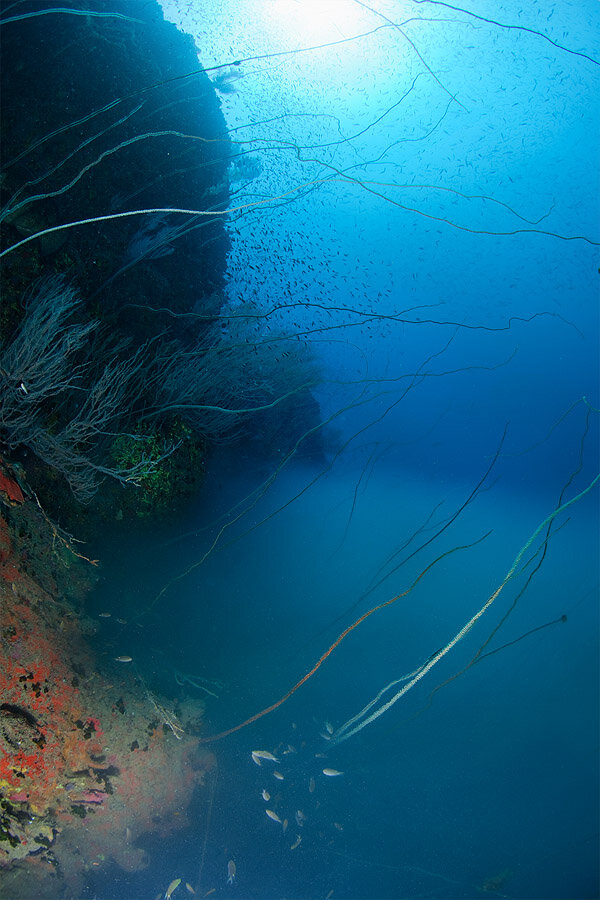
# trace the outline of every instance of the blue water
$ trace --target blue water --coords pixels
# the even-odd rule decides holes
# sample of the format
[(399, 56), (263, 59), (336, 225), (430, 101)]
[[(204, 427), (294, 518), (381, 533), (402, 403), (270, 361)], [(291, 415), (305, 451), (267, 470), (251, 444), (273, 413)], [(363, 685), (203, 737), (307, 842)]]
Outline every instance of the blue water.
[[(406, 596), (371, 615), (346, 637), (310, 679), (272, 713), (212, 745), (219, 766), (207, 792), (196, 800), (197, 826), (154, 850), (151, 871), (139, 877), (148, 896), (181, 874), (204, 896), (258, 898), (590, 898), (598, 896), (598, 488), (593, 489), (538, 534), (512, 577), (474, 627), (387, 711), (332, 749), (329, 733), (357, 714), (387, 684), (419, 669), (453, 638), (501, 585), (517, 555), (546, 516), (591, 484), (598, 462), (598, 243), (600, 22), (596, 2), (468, 3), (461, 7), (495, 22), (474, 18), (447, 4), (374, 2), (371, 9), (331, 0), (299, 31), (302, 3), (288, 3), (279, 19), (274, 5), (222, 3), (199, 26), (193, 4), (163, 4), (196, 37), (204, 66), (340, 40), (384, 24), (375, 9), (394, 21), (424, 20), (314, 52), (242, 63), (235, 93), (221, 97), (232, 139), (261, 164), (261, 173), (244, 184), (233, 205), (260, 200), (260, 206), (231, 216), (228, 297), (235, 314), (295, 304), (271, 317), (263, 335), (301, 332), (323, 373), (316, 395), (325, 420), (323, 460), (293, 455), (263, 495), (237, 520), (238, 506), (276, 470), (278, 455), (262, 459), (239, 443), (211, 459), (202, 493), (164, 533), (132, 539), (127, 574), (119, 573), (121, 596), (99, 594), (97, 604), (142, 608), (164, 588), (133, 654), (158, 690), (173, 691), (173, 668), (223, 682), (218, 698), (206, 697), (206, 733), (226, 731), (283, 697), (358, 616), (410, 588), (417, 576), (446, 551), (472, 544), (439, 559)], [(249, 754), (260, 747), (276, 752), (284, 781), (273, 779), (271, 762), (257, 768)], [(264, 814), (266, 805), (290, 822), (286, 832)], [(142, 890), (116, 874), (113, 891)], [(237, 863), (236, 883), (225, 884), (229, 859)], [(490, 466), (497, 460), (477, 492), (452, 522)], [(344, 772), (336, 778), (322, 775), (325, 765)], [(292, 191), (286, 202), (263, 201)], [(482, 647), (481, 659), (461, 674)]]
[[(326, 720), (336, 727), (360, 710), (386, 683), (411, 671), (447, 641), (500, 583), (521, 543), (544, 513), (540, 496), (510, 488), (485, 494), (444, 547), (475, 539), (493, 526), (493, 533), (482, 546), (442, 561), (409, 596), (360, 625), (305, 686), (269, 717), (214, 745), (219, 764), (201, 883), (225, 896), (324, 897), (330, 889), (346, 897), (473, 897), (490, 877), (506, 875), (499, 894), (514, 897), (594, 897), (597, 817), (597, 559), (595, 502), (588, 502), (554, 539), (542, 568), (489, 648), (500, 647), (541, 624), (566, 618), (485, 659), (430, 698), (431, 691), (467, 664), (515, 597), (515, 588), (446, 661), (378, 720), (332, 751), (323, 738)], [(213, 731), (228, 728), (279, 698), (309, 668), (342, 628), (362, 611), (406, 588), (421, 566), (412, 561), (348, 615), (379, 563), (424, 520), (441, 495), (438, 482), (383, 464), (364, 488), (343, 542), (355, 485), (350, 470), (329, 478), (267, 524), (213, 558), (170, 593), (155, 634), (150, 626), (133, 655), (147, 660), (145, 675), (169, 690), (170, 666), (224, 681), (219, 700), (207, 699), (207, 715)], [(205, 821), (184, 843), (179, 835), (161, 867), (154, 854), (153, 884), (170, 871), (196, 878)], [(286, 500), (313, 472), (291, 470), (267, 506)], [(249, 752), (260, 747), (275, 750), (281, 763), (255, 767)], [(229, 858), (237, 860), (238, 884), (234, 892), (223, 885)], [(291, 821), (286, 834), (264, 815), (266, 805)], [(459, 480), (444, 486), (444, 497), (467, 494), (472, 485)], [(171, 562), (176, 572), (198, 553), (197, 543), (192, 553), (181, 550)], [(334, 780), (320, 774), (325, 763), (345, 772)], [(297, 808), (308, 817), (302, 829), (293, 824)], [(133, 571), (131, 591), (141, 589), (137, 571)], [(302, 836), (301, 850), (289, 851), (297, 834)], [(286, 778), (278, 783), (270, 772), (276, 767)], [(259, 796), (264, 787), (272, 794), (268, 805)], [(317, 780), (314, 794), (307, 789), (311, 775)], [(289, 743), (299, 752), (280, 756)]]

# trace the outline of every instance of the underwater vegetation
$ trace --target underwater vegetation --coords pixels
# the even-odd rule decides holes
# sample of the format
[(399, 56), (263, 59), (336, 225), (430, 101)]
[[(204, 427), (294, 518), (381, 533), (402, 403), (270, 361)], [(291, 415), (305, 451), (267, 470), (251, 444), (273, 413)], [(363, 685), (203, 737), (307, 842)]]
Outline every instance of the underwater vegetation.
[[(2, 480), (3, 496), (13, 498), (0, 515), (0, 634), (2, 653), (0, 721), (1, 747), (0, 772), (0, 866), (18, 867), (9, 880), (10, 890), (59, 894), (67, 883), (69, 891), (80, 893), (86, 870), (113, 862), (128, 872), (147, 866), (147, 852), (135, 842), (149, 831), (164, 834), (185, 827), (185, 810), (196, 787), (201, 786), (214, 763), (213, 755), (199, 752), (195, 737), (203, 713), (200, 702), (181, 711), (182, 724), (169, 704), (113, 671), (110, 682), (99, 674), (88, 640), (97, 626), (78, 611), (91, 582), (88, 563), (71, 556), (71, 568), (79, 567), (80, 593), (73, 596), (74, 575), (69, 602), (64, 601), (55, 581), (44, 590), (36, 580), (49, 578), (44, 548), (50, 543), (50, 527), (33, 499), (24, 499), (5, 465)], [(29, 529), (27, 557), (15, 551), (15, 541), (24, 525)], [(17, 869), (23, 862), (28, 868), (25, 878)]]
[(0, 2), (1, 78), (0, 240), (0, 893), (8, 898), (152, 896), (353, 897), (592, 896), (597, 887), (594, 821), (598, 772), (590, 749), (597, 717), (597, 465), (599, 442), (597, 206), (590, 184), (600, 133), (592, 111), (600, 69), (598, 5), (502, 2), (493, 9), (428, 0), (255, 3), (102, 0)]
[[(204, 77), (205, 108), (194, 88), (175, 86), (145, 52), (143, 65), (116, 67), (123, 94), (140, 92), (134, 100), (124, 97), (92, 112), (88, 105), (108, 88), (103, 77), (71, 101), (72, 123), (51, 129), (52, 117), (62, 118), (54, 99), (61, 89), (57, 84), (46, 102), (49, 115), (34, 140), (14, 103), (6, 104), (2, 166), (4, 263), (0, 414), (4, 446), (13, 451), (31, 451), (51, 472), (25, 461), (39, 479), (65, 481), (78, 503), (89, 503), (105, 478), (138, 490), (143, 501), (130, 500), (125, 506), (144, 515), (156, 500), (156, 510), (192, 486), (209, 445), (240, 433), (250, 413), (267, 410), (309, 390), (315, 375), (299, 353), (283, 375), (273, 345), (252, 340), (231, 321), (225, 333), (219, 314), (223, 304), (223, 263), (228, 241), (219, 215), (227, 201), (227, 141), (218, 105), (208, 78)], [(99, 240), (97, 230), (79, 231), (68, 244), (64, 227), (50, 224), (55, 216), (72, 217), (129, 205), (128, 197), (176, 200), (178, 193), (210, 198), (208, 209), (176, 226), (166, 221), (164, 214), (150, 212), (132, 219), (115, 211), (107, 216), (115, 224), (110, 238)], [(11, 92), (11, 67), (21, 51), (21, 26), (28, 30), (27, 40), (45, 47), (44, 17), (23, 13), (3, 19), (4, 90)], [(137, 20), (126, 13), (79, 15), (73, 6), (73, 16), (57, 14), (55, 25), (69, 37), (80, 34), (82, 52), (98, 26), (110, 24), (129, 32)], [(43, 104), (43, 87), (37, 79), (22, 85), (19, 104)], [(189, 109), (205, 137), (184, 138), (173, 126), (190, 127)], [(174, 258), (175, 249), (194, 260), (196, 275), (190, 283), (180, 257)], [(75, 53), (61, 74), (66, 89), (80, 63)], [(156, 169), (167, 152), (174, 173), (156, 178)], [(143, 90), (155, 78), (152, 114)], [(94, 133), (80, 141), (74, 132), (88, 122)], [(28, 244), (28, 238), (43, 231), (49, 243)], [(132, 120), (143, 110), (145, 126), (141, 134)], [(97, 35), (108, 68), (104, 35)], [(118, 154), (118, 173), (106, 162)], [(116, 59), (123, 60), (118, 47), (111, 46)], [(190, 47), (181, 40), (183, 57)], [(168, 309), (151, 312), (164, 302)]]

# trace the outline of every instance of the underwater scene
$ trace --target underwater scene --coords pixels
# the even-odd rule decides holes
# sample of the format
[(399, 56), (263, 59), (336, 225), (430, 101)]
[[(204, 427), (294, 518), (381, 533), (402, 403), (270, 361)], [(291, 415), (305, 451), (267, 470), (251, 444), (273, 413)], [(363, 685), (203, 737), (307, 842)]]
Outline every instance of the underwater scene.
[(600, 896), (599, 687), (600, 5), (593, 0), (135, 0), (1, 0), (0, 350), (0, 900), (412, 900), (489, 898), (583, 900)]

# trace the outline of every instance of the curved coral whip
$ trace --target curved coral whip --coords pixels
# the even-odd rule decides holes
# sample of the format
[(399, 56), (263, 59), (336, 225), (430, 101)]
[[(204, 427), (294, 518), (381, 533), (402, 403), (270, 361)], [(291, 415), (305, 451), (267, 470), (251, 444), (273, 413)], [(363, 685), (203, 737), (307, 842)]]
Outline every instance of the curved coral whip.
[[(474, 624), (493, 603), (506, 585), (514, 576), (525, 553), (546, 525), (552, 522), (557, 516), (586, 495), (600, 482), (600, 473), (583, 490), (569, 500), (561, 504), (541, 522), (520, 550), (501, 583), (475, 615), (470, 619), (448, 644), (430, 658), (425, 665), (419, 668), (410, 682), (406, 685), (388, 702), (350, 731), (346, 732), (339, 740), (345, 740), (383, 713), (428, 673), (471, 629)], [(489, 535), (489, 533), (471, 544), (455, 547), (441, 554), (426, 567), (406, 590), (367, 611), (343, 631), (322, 655), (312, 668), (285, 694), (279, 700), (235, 726), (218, 734), (198, 739), (202, 744), (221, 739), (244, 728), (278, 708), (307, 681), (320, 667), (345, 637), (372, 614), (394, 603), (399, 599), (409, 594), (425, 574), (442, 559), (459, 550), (471, 548)]]
[(211, 736), (199, 738), (200, 743), (206, 743), (218, 740), (228, 736), (242, 729), (275, 710), (291, 697), (320, 667), (323, 663), (339, 645), (349, 633), (374, 613), (393, 604), (398, 600), (408, 595), (428, 571), (442, 559), (459, 550), (470, 548), (484, 538), (480, 538), (479, 540), (467, 545), (459, 546), (446, 551), (435, 559), (423, 570), (406, 590), (370, 609), (363, 614), (343, 631), (322, 655), (310, 670), (291, 688), (279, 699), (269, 706), (233, 727)]

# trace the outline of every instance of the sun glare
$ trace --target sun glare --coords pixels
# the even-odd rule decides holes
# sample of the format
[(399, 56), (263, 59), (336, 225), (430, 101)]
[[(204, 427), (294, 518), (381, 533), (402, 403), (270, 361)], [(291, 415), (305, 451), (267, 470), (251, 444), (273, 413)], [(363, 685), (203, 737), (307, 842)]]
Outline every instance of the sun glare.
[(272, 0), (271, 10), (273, 19), (277, 19), (281, 28), (297, 38), (299, 44), (308, 42), (313, 43), (323, 43), (343, 39), (360, 32), (365, 24), (365, 10), (353, 0)]

